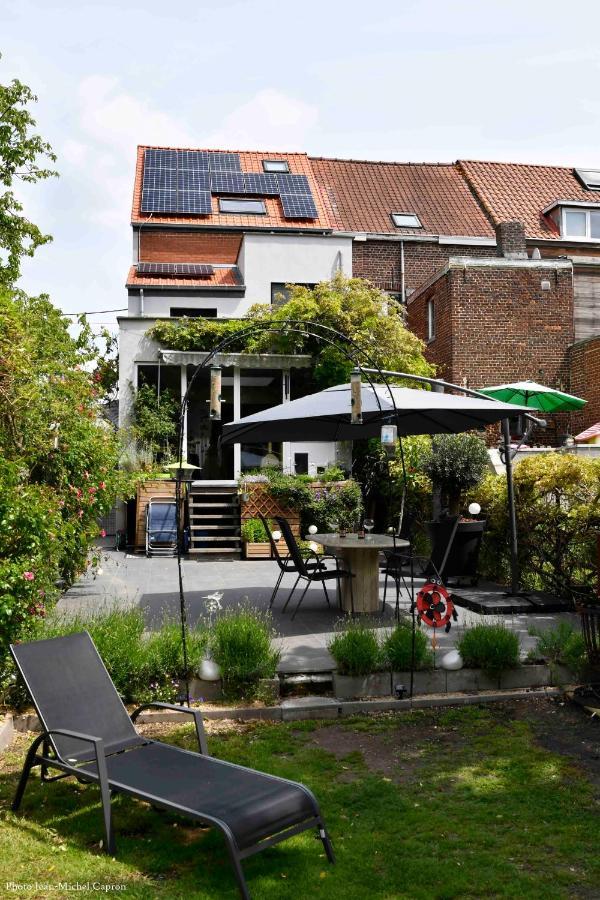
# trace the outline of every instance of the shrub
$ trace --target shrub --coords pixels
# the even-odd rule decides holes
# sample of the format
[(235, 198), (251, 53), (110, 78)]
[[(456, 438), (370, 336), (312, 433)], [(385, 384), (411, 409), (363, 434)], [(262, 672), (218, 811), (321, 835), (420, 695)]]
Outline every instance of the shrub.
[(518, 635), (510, 630), (502, 624), (480, 624), (467, 629), (459, 639), (457, 643), (457, 648), (465, 665), (470, 668), (480, 668), (487, 674), (493, 677), (497, 677), (505, 670), (516, 667), (519, 663), (519, 650), (520, 646)]
[(274, 634), (271, 617), (249, 607), (242, 607), (235, 610), (225, 612), (213, 625), (211, 636), (211, 644), (212, 656), (221, 669), (224, 691), (231, 696), (251, 697), (255, 696), (260, 678), (271, 678), (275, 676), (280, 655), (271, 645)]
[(336, 663), (338, 671), (341, 675), (356, 676), (365, 676), (381, 668), (382, 661), (380, 649), (374, 629), (361, 619), (348, 621), (343, 620), (340, 631), (329, 644), (328, 648)]
[(330, 523), (337, 523), (341, 527), (352, 529), (360, 520), (363, 513), (363, 506), (361, 489), (357, 482), (349, 480), (341, 484), (324, 485), (312, 492), (310, 502), (301, 512), (301, 524), (304, 531), (309, 525), (316, 524), (318, 531), (330, 531)]
[[(387, 663), (393, 671), (405, 671), (411, 669), (412, 657), (412, 625), (408, 622), (400, 622), (385, 640), (382, 648), (384, 657)], [(416, 630), (414, 652), (415, 669), (421, 669), (428, 668), (431, 664), (431, 656), (426, 635), (421, 630)]]
[[(572, 454), (547, 453), (519, 462), (514, 468), (515, 499), (521, 579), (524, 587), (535, 590), (545, 590), (568, 600), (589, 599), (593, 596), (596, 573), (596, 532), (600, 526), (600, 460), (588, 460)], [(487, 577), (507, 582), (509, 570), (509, 527), (505, 475), (490, 476), (478, 487), (477, 498), (485, 513), (487, 524), (482, 550), (481, 571)]]
[(538, 638), (534, 655), (545, 659), (551, 665), (564, 664), (576, 674), (580, 674), (584, 668), (586, 663), (585, 643), (582, 634), (574, 629), (569, 623), (561, 622), (556, 627), (540, 631), (534, 628), (529, 628), (529, 634)]
[(241, 530), (242, 539), (246, 542), (251, 543), (255, 543), (268, 542), (269, 539), (263, 522), (257, 518), (252, 518), (243, 522)]
[(482, 479), (489, 464), (489, 458), (484, 440), (480, 436), (470, 433), (452, 435), (446, 434), (435, 435), (431, 443), (431, 448), (424, 460), (424, 470), (434, 484), (439, 487), (451, 513), (458, 513), (461, 497), (464, 492), (476, 486)]

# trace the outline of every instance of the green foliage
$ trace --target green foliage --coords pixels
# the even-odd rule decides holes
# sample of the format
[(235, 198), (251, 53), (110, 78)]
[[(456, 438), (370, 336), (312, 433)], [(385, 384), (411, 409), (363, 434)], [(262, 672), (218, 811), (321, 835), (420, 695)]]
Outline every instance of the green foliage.
[(344, 470), (338, 466), (333, 464), (326, 467), (323, 472), (318, 475), (318, 480), (324, 483), (343, 481), (346, 477)]
[[(569, 600), (592, 598), (596, 574), (596, 532), (600, 527), (600, 460), (589, 460), (573, 454), (547, 453), (519, 462), (514, 469), (514, 477), (520, 570), (523, 585), (530, 589), (545, 590)], [(504, 475), (495, 476), (489, 475), (477, 489), (477, 495), (487, 522), (481, 557), (481, 571), (488, 577), (507, 582), (509, 570), (509, 528), (506, 480)]]
[(480, 483), (489, 464), (489, 459), (484, 440), (478, 435), (471, 433), (452, 435), (437, 435), (432, 439), (430, 452), (423, 461), (423, 470), (433, 483), (439, 487), (445, 496), (451, 513), (458, 513), (462, 494)]
[[(143, 612), (138, 608), (127, 610), (111, 607), (90, 616), (52, 614), (44, 621), (39, 620), (29, 636), (33, 639), (45, 639), (88, 630), (123, 701), (141, 704), (151, 700), (174, 701), (179, 696), (179, 681), (185, 678), (180, 625), (165, 621), (158, 630), (147, 637), (144, 633), (145, 626)], [(188, 629), (188, 676), (197, 672), (208, 643), (208, 632), (203, 629)], [(24, 692), (13, 682), (7, 698), (14, 704), (22, 704), (27, 701)], [(11, 666), (10, 675), (15, 673)]]
[[(354, 364), (345, 354), (357, 354), (351, 344), (344, 341), (344, 336), (354, 342), (365, 352), (359, 354), (361, 362), (422, 375), (431, 375), (434, 369), (424, 360), (424, 344), (405, 327), (402, 310), (390, 303), (389, 296), (365, 280), (346, 277), (340, 273), (329, 282), (322, 282), (311, 289), (296, 285), (289, 285), (290, 299), (281, 306), (260, 305), (253, 307), (246, 319), (225, 321), (190, 319), (157, 322), (150, 330), (150, 337), (173, 350), (207, 350), (224, 338), (240, 335), (227, 349), (251, 353), (309, 354), (315, 358), (314, 381), (316, 389), (347, 381)], [(325, 332), (334, 341), (339, 334), (335, 347), (306, 334), (293, 331), (298, 320), (303, 323), (314, 322), (332, 329), (333, 334)], [(253, 324), (259, 322), (272, 323), (272, 330), (251, 331)]]
[(271, 678), (275, 676), (280, 655), (272, 646), (274, 631), (270, 615), (248, 607), (241, 607), (236, 610), (227, 611), (216, 620), (213, 626), (211, 637), (212, 656), (221, 669), (225, 694), (237, 697), (251, 697), (255, 695), (260, 678)]
[[(384, 642), (382, 650), (386, 662), (392, 670), (397, 672), (410, 670), (412, 662), (412, 627), (410, 622), (401, 620)], [(425, 633), (416, 628), (414, 652), (415, 669), (424, 669), (430, 667), (432, 659)]]
[(336, 523), (341, 527), (348, 529), (355, 527), (362, 517), (363, 511), (362, 493), (358, 484), (354, 481), (350, 480), (339, 484), (327, 483), (311, 491), (311, 496), (309, 504), (301, 510), (301, 517), (303, 530), (313, 524), (317, 526), (318, 531), (329, 531), (332, 523)]
[(536, 648), (532, 655), (536, 657), (542, 657), (551, 665), (563, 664), (579, 675), (585, 667), (586, 661), (586, 655), (585, 642), (582, 634), (566, 622), (561, 622), (554, 628), (540, 630), (533, 627), (529, 629), (529, 634), (538, 638)]
[(480, 668), (487, 674), (493, 677), (497, 677), (505, 670), (516, 667), (519, 663), (519, 639), (517, 634), (513, 632), (502, 624), (480, 624), (466, 629), (457, 642), (457, 648), (467, 668)]
[(22, 215), (23, 207), (10, 189), (18, 181), (31, 183), (56, 175), (56, 171), (38, 166), (38, 158), (45, 157), (53, 162), (57, 159), (49, 144), (32, 131), (36, 124), (27, 107), (38, 100), (28, 87), (15, 79), (8, 85), (0, 85), (0, 183), (5, 189), (0, 195), (0, 285), (13, 286), (20, 274), (20, 264), (23, 256), (33, 256), (37, 247), (50, 241), (51, 237), (42, 233), (38, 227)]
[(293, 510), (302, 510), (311, 505), (312, 499), (312, 492), (309, 485), (313, 479), (307, 475), (296, 475), (286, 474), (277, 468), (266, 468), (261, 473), (267, 477), (266, 488), (268, 493), (284, 507)]
[(269, 539), (263, 522), (257, 518), (252, 518), (242, 522), (241, 535), (244, 542), (251, 543), (263, 543), (268, 542)]
[(153, 458), (168, 460), (176, 448), (176, 444), (178, 427), (179, 403), (168, 389), (162, 390), (159, 398), (156, 389), (149, 385), (141, 385), (136, 392), (134, 402), (134, 417), (133, 434), (142, 447), (150, 452)]
[(382, 660), (380, 647), (373, 627), (362, 619), (351, 619), (342, 621), (339, 631), (328, 645), (328, 649), (335, 661), (339, 674), (351, 676), (366, 676), (382, 668)]

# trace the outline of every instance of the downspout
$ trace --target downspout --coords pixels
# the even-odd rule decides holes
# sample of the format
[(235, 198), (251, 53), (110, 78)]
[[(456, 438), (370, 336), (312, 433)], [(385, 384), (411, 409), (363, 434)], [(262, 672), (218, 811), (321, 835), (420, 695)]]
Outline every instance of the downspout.
[(140, 316), (144, 317), (144, 289), (140, 287)]
[(405, 304), (405, 275), (404, 252), (404, 243), (403, 239), (400, 243), (400, 265), (401, 293), (401, 302), (404, 307)]

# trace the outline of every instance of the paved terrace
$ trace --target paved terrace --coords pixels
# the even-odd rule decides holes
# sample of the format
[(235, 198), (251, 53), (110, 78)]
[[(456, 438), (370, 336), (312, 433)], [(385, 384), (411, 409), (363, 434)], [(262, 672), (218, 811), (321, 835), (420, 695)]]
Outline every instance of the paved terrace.
[[(148, 629), (155, 628), (165, 617), (179, 619), (176, 559), (132, 556), (112, 550), (104, 550), (100, 575), (88, 574), (65, 593), (57, 607), (63, 611), (75, 611), (84, 615), (115, 604), (127, 608), (137, 606), (144, 610)], [(281, 652), (280, 672), (288, 674), (331, 671), (334, 665), (327, 647), (341, 614), (337, 608), (328, 609), (321, 586), (310, 586), (296, 619), (291, 621), (292, 600), (285, 615), (280, 612), (296, 576), (286, 575), (275, 602), (273, 616)], [(205, 603), (207, 596), (218, 592), (223, 609), (236, 607), (244, 602), (265, 611), (278, 574), (276, 563), (271, 561), (207, 561), (183, 560), (183, 573), (189, 624), (193, 624), (206, 615)], [(438, 634), (437, 660), (445, 650), (454, 646), (464, 627), (481, 622), (502, 621), (519, 633), (523, 654), (537, 642), (527, 632), (532, 625), (541, 630), (552, 626), (560, 620), (579, 625), (578, 617), (567, 613), (482, 615), (457, 607), (458, 617), (449, 634)], [(385, 629), (393, 625), (394, 584), (388, 581), (387, 607), (384, 615), (376, 619), (377, 627)], [(404, 593), (400, 607), (408, 614), (409, 598)], [(380, 581), (380, 597), (383, 597), (383, 576)], [(300, 597), (300, 585), (294, 597)]]

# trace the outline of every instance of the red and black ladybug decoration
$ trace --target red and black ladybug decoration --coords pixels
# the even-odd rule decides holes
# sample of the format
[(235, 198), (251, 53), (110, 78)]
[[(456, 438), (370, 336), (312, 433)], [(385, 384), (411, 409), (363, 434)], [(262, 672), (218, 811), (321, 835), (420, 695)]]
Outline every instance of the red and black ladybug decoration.
[(420, 590), (417, 595), (416, 602), (417, 616), (419, 623), (423, 622), (430, 627), (436, 629), (444, 627), (447, 634), (451, 627), (452, 620), (456, 621), (458, 617), (451, 598), (444, 586), (436, 583), (428, 582)]

